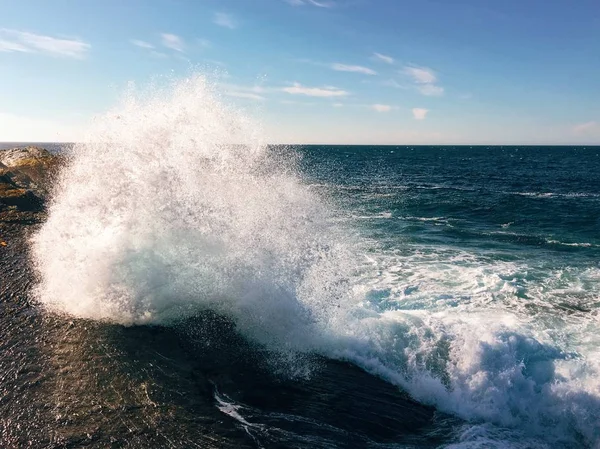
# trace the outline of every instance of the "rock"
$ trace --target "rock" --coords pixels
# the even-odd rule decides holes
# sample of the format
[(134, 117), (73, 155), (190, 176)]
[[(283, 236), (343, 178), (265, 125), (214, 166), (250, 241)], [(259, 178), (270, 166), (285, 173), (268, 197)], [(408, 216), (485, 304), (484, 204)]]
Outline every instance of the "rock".
[(19, 147), (0, 151), (0, 163), (8, 167), (14, 167), (37, 161), (55, 158), (52, 154), (45, 149), (39, 147), (29, 146), (27, 147)]
[(39, 198), (29, 190), (24, 189), (7, 183), (0, 183), (0, 209), (4, 204), (4, 208), (9, 208), (10, 206), (14, 206), (20, 210), (27, 211), (38, 210), (42, 204), (41, 198)]
[(43, 148), (35, 147), (26, 147), (22, 148), (16, 148), (0, 151), (0, 176), (5, 175), (9, 176), (10, 180), (19, 187), (31, 190), (38, 196), (43, 197), (47, 195), (50, 188), (50, 182), (57, 170), (59, 163), (59, 157), (52, 154)]
[(24, 147), (5, 150), (0, 150), (0, 213), (9, 211), (13, 213), (17, 211), (34, 211), (41, 210), (50, 189), (51, 183), (59, 167), (60, 158), (40, 147)]

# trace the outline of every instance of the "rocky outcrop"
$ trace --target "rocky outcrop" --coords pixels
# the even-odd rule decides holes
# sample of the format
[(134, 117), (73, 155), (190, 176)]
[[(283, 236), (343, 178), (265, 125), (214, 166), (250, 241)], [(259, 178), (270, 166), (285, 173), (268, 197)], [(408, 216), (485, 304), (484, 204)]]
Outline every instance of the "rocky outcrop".
[(0, 213), (23, 212), (38, 211), (42, 209), (53, 179), (58, 169), (60, 158), (40, 147), (24, 147), (5, 150), (0, 150)]

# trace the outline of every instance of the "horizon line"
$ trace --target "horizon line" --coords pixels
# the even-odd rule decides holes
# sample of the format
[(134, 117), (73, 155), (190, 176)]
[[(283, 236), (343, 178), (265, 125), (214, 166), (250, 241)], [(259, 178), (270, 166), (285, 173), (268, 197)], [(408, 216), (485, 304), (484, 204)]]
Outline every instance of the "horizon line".
[[(460, 146), (464, 147), (471, 146), (497, 146), (495, 147), (508, 146), (537, 147), (541, 146), (556, 147), (570, 146), (579, 147), (585, 146), (594, 147), (600, 147), (600, 142), (598, 143), (435, 143), (431, 144), (423, 143), (389, 143), (385, 144), (373, 143), (267, 143), (264, 145), (273, 146), (379, 146), (383, 147), (424, 146)], [(0, 145), (7, 145), (7, 144), (19, 146), (24, 145), (42, 145), (46, 144), (59, 145), (74, 145), (82, 142), (62, 141), (0, 141)]]

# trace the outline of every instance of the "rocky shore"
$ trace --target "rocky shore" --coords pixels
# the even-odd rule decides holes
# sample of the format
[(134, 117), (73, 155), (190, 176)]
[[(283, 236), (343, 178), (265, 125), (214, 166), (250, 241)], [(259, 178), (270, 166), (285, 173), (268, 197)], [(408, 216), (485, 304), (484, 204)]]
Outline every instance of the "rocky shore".
[(42, 222), (45, 217), (45, 208), (54, 181), (64, 158), (53, 154), (43, 148), (30, 146), (0, 150), (0, 256), (6, 260), (12, 252), (23, 252), (23, 245), (29, 234), (31, 226)]
[(0, 221), (11, 221), (43, 210), (45, 201), (50, 191), (52, 181), (55, 177), (62, 158), (40, 147), (21, 147), (4, 150), (0, 150)]

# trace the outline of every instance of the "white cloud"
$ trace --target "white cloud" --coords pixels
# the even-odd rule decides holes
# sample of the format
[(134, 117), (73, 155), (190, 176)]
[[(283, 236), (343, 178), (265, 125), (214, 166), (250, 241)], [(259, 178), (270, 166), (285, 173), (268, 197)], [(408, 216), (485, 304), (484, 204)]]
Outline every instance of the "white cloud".
[(367, 67), (357, 65), (353, 65), (338, 63), (325, 63), (306, 58), (299, 58), (291, 60), (300, 63), (313, 65), (323, 67), (327, 67), (331, 69), (336, 71), (349, 72), (360, 73), (368, 75), (377, 75), (377, 72)]
[(366, 67), (355, 65), (349, 65), (338, 63), (333, 63), (330, 67), (334, 70), (339, 71), (360, 73), (368, 75), (376, 75), (377, 73), (371, 69)]
[(272, 89), (260, 86), (244, 86), (239, 84), (225, 83), (219, 83), (218, 86), (219, 90), (229, 97), (244, 98), (249, 100), (264, 101), (267, 99), (262, 94), (268, 93), (274, 89)]
[(285, 0), (287, 3), (293, 6), (299, 6), (310, 5), (319, 7), (324, 8), (330, 8), (336, 5), (333, 1), (328, 1), (306, 0)]
[(423, 120), (425, 119), (427, 114), (429, 111), (428, 109), (420, 108), (414, 108), (412, 109), (413, 117), (417, 120)]
[(154, 46), (151, 44), (145, 41), (135, 39), (131, 39), (133, 40), (130, 40), (130, 43), (138, 47), (148, 49), (154, 49)]
[(247, 86), (229, 83), (218, 83), (219, 90), (223, 92), (223, 94), (227, 96), (254, 100), (259, 101), (265, 101), (266, 99), (262, 94), (267, 93), (269, 89), (259, 86)]
[(248, 92), (244, 92), (228, 91), (230, 92), (225, 92), (225, 95), (232, 97), (242, 98), (246, 99), (250, 99), (260, 101), (264, 101), (265, 97), (259, 95), (254, 93)]
[(246, 86), (237, 84), (227, 83), (220, 83), (219, 86), (222, 89), (226, 91), (238, 91), (243, 92), (262, 93), (266, 93), (268, 89), (264, 87), (255, 85), (253, 86)]
[(332, 106), (336, 108), (340, 108), (344, 107), (344, 104), (342, 103), (333, 103)]
[(411, 78), (417, 90), (422, 94), (428, 96), (440, 96), (444, 94), (444, 88), (436, 84), (438, 80), (434, 71), (426, 67), (406, 66), (400, 73), (407, 75)]
[(397, 81), (393, 79), (389, 79), (389, 80), (384, 81), (383, 80), (382, 85), (395, 88), (402, 89), (410, 89), (411, 87), (410, 85), (402, 84), (398, 83)]
[(378, 112), (388, 112), (392, 110), (392, 106), (383, 104), (374, 104), (370, 106), (370, 108)]
[(30, 52), (33, 51), (29, 48), (17, 42), (9, 41), (0, 39), (0, 52)]
[(437, 78), (435, 74), (431, 69), (423, 67), (413, 67), (409, 66), (404, 68), (403, 73), (404, 73), (412, 77), (414, 82), (421, 84), (432, 84), (437, 82)]
[(596, 131), (600, 131), (600, 123), (599, 123), (595, 121), (589, 121), (589, 122), (578, 124), (573, 127), (573, 132), (576, 134), (588, 134), (596, 132)]
[(182, 38), (174, 34), (162, 33), (161, 35), (162, 45), (166, 47), (179, 52), (183, 52), (185, 46), (184, 42)]
[(23, 31), (8, 29), (0, 29), (0, 52), (16, 52), (41, 53), (53, 56), (68, 57), (78, 59), (83, 59), (91, 47), (91, 45), (78, 39), (57, 38)]
[[(165, 47), (178, 52), (184, 52), (186, 48), (186, 43), (183, 38), (174, 34), (167, 33), (163, 33), (160, 35), (161, 39), (161, 44)], [(143, 40), (135, 39), (131, 39), (130, 43), (138, 47), (149, 50), (154, 50), (157, 48), (153, 44)], [(199, 38), (194, 41), (196, 46), (202, 49), (210, 48), (212, 44), (209, 40)], [(167, 57), (166, 54), (156, 51), (150, 51), (153, 56)]]
[(439, 96), (443, 95), (444, 91), (443, 87), (432, 84), (425, 84), (417, 87), (420, 93), (421, 93), (426, 96)]
[(278, 103), (286, 105), (305, 106), (313, 106), (316, 104), (313, 102), (306, 102), (290, 100), (282, 100)]
[(293, 86), (286, 87), (281, 89), (283, 91), (293, 95), (304, 95), (314, 97), (341, 97), (349, 95), (349, 92), (333, 87), (329, 86), (324, 88), (312, 87), (305, 87), (298, 83), (294, 83)]
[(213, 22), (218, 25), (226, 28), (233, 29), (237, 28), (237, 24), (233, 17), (229, 14), (218, 12), (214, 14), (214, 17)]
[(376, 60), (387, 63), (388, 64), (392, 64), (394, 63), (394, 59), (392, 57), (379, 53), (375, 52), (373, 56)]

